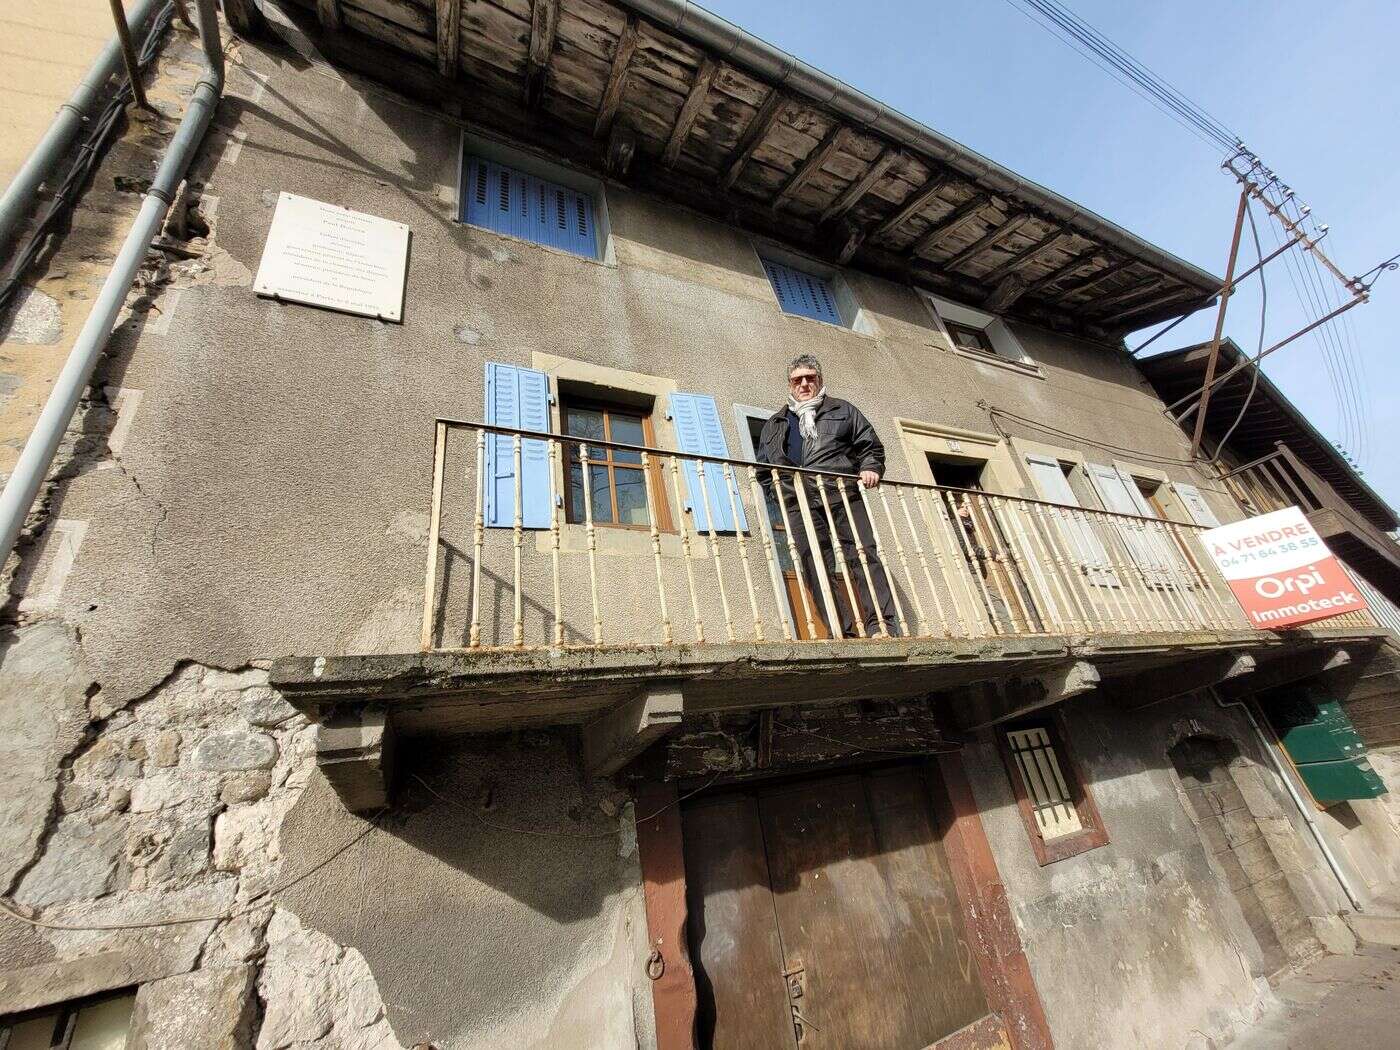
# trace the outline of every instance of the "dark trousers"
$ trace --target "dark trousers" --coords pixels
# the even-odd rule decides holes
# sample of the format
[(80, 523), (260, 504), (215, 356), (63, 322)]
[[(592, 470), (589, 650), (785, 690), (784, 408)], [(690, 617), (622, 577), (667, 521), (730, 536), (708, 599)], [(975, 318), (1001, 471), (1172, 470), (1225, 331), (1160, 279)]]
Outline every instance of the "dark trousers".
[[(858, 637), (855, 616), (861, 614), (866, 636), (877, 636), (882, 618), (889, 636), (899, 634), (889, 577), (877, 554), (873, 533), (864, 503), (855, 492), (850, 492), (851, 514), (849, 518), (839, 498), (827, 490), (838, 543), (861, 609), (849, 610), (849, 596), (838, 572), (839, 567), (826, 514), (819, 498), (808, 484), (806, 493), (819, 549), (840, 620), (841, 636)], [(795, 494), (789, 490), (787, 494), (789, 515), (800, 556), (800, 569), (816, 614), (824, 623), (828, 619), (809, 539)], [(864, 554), (875, 593), (873, 601), (860, 560), (856, 540)]]

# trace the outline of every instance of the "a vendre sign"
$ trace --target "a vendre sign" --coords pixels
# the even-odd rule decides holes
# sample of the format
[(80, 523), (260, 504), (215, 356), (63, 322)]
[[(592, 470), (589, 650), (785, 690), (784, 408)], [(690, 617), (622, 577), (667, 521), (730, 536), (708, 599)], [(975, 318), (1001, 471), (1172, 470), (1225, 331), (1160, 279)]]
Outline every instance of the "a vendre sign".
[(1334, 557), (1299, 508), (1293, 507), (1208, 530), (1201, 537), (1251, 624), (1260, 630), (1301, 624), (1368, 608), (1365, 601), (1343, 565)]

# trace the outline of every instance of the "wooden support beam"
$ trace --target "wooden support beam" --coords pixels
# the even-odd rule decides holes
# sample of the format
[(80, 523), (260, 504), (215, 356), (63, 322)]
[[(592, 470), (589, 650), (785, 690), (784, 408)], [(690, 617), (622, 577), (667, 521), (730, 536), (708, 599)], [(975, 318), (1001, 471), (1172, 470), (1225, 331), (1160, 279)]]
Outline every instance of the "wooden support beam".
[(1073, 235), (1064, 225), (1052, 229), (1041, 239), (1017, 253), (995, 270), (989, 273), (982, 279), (991, 285), (1033, 261), (1036, 256)]
[(1352, 654), (1347, 648), (1330, 646), (1313, 650), (1285, 655), (1264, 661), (1253, 673), (1221, 684), (1216, 689), (1225, 700), (1237, 700), (1256, 693), (1301, 681), (1344, 668), (1352, 663)]
[(1092, 246), (1069, 260), (1060, 266), (1032, 282), (1027, 289), (1027, 294), (1035, 294), (1053, 285), (1085, 264), (1091, 261), (1101, 252), (1097, 246)]
[(990, 313), (999, 314), (1009, 309), (1026, 292), (1028, 285), (1018, 274), (1010, 274), (1002, 279), (983, 303), (984, 308)]
[(629, 16), (619, 39), (595, 124), (594, 137), (601, 137), (610, 130), (618, 109), (626, 82), (628, 67), (638, 44), (638, 19), (634, 16)]
[(328, 31), (339, 31), (342, 26), (342, 19), (339, 0), (316, 0), (316, 8), (319, 21), (322, 27)]
[(524, 99), (527, 110), (537, 109), (543, 93), (548, 65), (553, 51), (558, 21), (558, 0), (532, 0), (531, 34), (524, 80)]
[(1177, 286), (1140, 302), (1135, 302), (1127, 308), (1103, 317), (1102, 322), (1120, 324), (1126, 319), (1136, 317), (1175, 301), (1180, 301), (1183, 308), (1189, 305), (1194, 307), (1200, 304), (1200, 295), (1198, 291), (1184, 286)]
[(1062, 288), (1056, 296), (1055, 301), (1059, 302), (1081, 292), (1089, 291), (1136, 264), (1136, 260), (1127, 259), (1117, 261), (1098, 271), (1074, 282)]
[(911, 245), (906, 254), (910, 259), (922, 255), (925, 250), (950, 233), (954, 232), (973, 217), (991, 201), (990, 193), (977, 193), (931, 227), (917, 240)]
[(604, 164), (609, 174), (620, 177), (628, 174), (637, 152), (638, 144), (636, 133), (631, 128), (615, 124), (609, 134)]
[(1010, 217), (1000, 225), (995, 227), (941, 265), (946, 269), (956, 269), (985, 251), (989, 250), (1005, 238), (1010, 236), (1033, 219), (1035, 217), (1028, 213), (1021, 213)]
[(382, 707), (369, 706), (364, 708), (337, 711), (316, 729), (316, 765), (336, 790), (349, 810), (360, 813), (380, 809), (387, 806), (392, 785), (393, 735), (392, 727)]
[(653, 690), (615, 707), (582, 728), (583, 755), (585, 768), (593, 776), (611, 776), (653, 743), (680, 726), (683, 712), (683, 699), (679, 689)]
[(746, 129), (733, 151), (723, 165), (719, 185), (722, 190), (728, 190), (736, 180), (754, 151), (766, 137), (783, 112), (787, 100), (776, 87), (769, 94), (764, 103)]
[(1159, 275), (1155, 274), (1132, 286), (1094, 300), (1089, 306), (1091, 312), (1096, 314), (1105, 309), (1120, 303), (1131, 301), (1158, 291), (1169, 282)]
[(455, 78), (459, 66), (460, 51), (461, 0), (436, 0), (436, 37), (438, 70), (441, 75), (448, 78)]
[(901, 158), (901, 151), (895, 147), (891, 146), (885, 148), (882, 152), (860, 177), (851, 183), (820, 216), (819, 223), (825, 223), (843, 215), (864, 197), (895, 161)]
[(771, 207), (775, 210), (783, 208), (791, 198), (833, 154), (843, 146), (850, 131), (845, 124), (836, 124), (808, 156), (777, 194), (772, 202)]
[(1254, 672), (1258, 666), (1255, 658), (1247, 654), (1224, 652), (1140, 672), (1112, 680), (1104, 689), (1118, 706), (1126, 710), (1135, 710), (1190, 694)]
[(719, 64), (707, 56), (702, 61), (686, 98), (681, 107), (662, 155), (663, 164), (668, 167), (673, 166), (704, 103), (719, 69)]
[(917, 190), (908, 196), (903, 204), (890, 216), (878, 224), (870, 231), (869, 236), (878, 238), (892, 232), (926, 207), (938, 194), (940, 190), (953, 181), (953, 176), (947, 172), (940, 172), (933, 175)]

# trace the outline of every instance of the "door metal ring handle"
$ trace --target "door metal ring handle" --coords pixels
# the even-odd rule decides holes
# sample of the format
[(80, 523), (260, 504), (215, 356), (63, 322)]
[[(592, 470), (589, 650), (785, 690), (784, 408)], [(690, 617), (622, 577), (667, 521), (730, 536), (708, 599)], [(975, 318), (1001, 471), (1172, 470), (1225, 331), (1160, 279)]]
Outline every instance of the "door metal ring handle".
[(653, 981), (659, 980), (665, 971), (665, 961), (663, 956), (659, 949), (653, 949), (648, 958), (646, 964), (646, 975)]

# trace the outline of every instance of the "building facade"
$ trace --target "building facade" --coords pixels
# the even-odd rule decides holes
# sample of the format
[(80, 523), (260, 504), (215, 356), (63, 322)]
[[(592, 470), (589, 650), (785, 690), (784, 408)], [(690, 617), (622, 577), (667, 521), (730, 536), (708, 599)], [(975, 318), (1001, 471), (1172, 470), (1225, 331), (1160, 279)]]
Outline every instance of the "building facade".
[[(104, 353), (12, 561), (8, 633), (1, 666), (0, 1028), (15, 1046), (560, 1048), (1202, 1046), (1224, 1042), (1270, 1002), (1268, 978), (1323, 951), (1352, 950), (1348, 912), (1380, 905), (1400, 877), (1400, 839), (1387, 797), (1349, 802), (1367, 833), (1338, 845), (1290, 774), (1257, 697), (1321, 682), (1344, 694), (1390, 650), (1386, 625), (1363, 613), (1277, 633), (1248, 627), (1199, 543), (1202, 529), (1251, 512), (1189, 446), (1120, 336), (1208, 300), (1221, 282), (685, 4), (600, 1), (227, 3), (224, 97)], [(263, 281), (267, 239), (288, 194), (404, 225), (411, 232), (399, 318), (297, 304)], [(757, 463), (756, 430), (786, 400), (788, 363), (804, 352), (820, 358), (827, 391), (860, 407), (885, 445), (880, 487)], [(198, 37), (175, 24), (154, 77), (172, 107), (145, 146), (168, 137), (201, 66)], [(876, 541), (836, 571), (802, 572), (799, 541), (850, 519), (862, 506)], [(872, 637), (830, 637), (878, 573), (891, 581), (898, 621)], [(152, 176), (146, 153), (115, 149), (96, 182)], [(58, 243), (29, 279), (39, 286), (89, 251), (79, 238)]]

